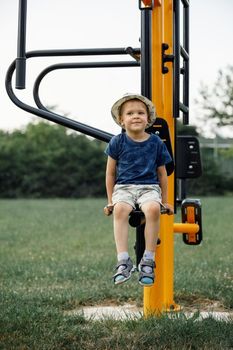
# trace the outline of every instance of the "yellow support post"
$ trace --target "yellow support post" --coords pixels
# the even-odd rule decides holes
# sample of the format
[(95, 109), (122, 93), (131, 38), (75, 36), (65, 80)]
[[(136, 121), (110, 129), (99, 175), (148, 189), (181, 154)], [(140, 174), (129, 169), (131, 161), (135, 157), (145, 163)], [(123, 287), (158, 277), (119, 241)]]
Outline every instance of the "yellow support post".
[[(168, 74), (162, 74), (162, 43), (169, 44), (168, 54), (172, 54), (173, 42), (173, 0), (155, 0), (152, 12), (152, 99), (156, 107), (158, 116), (164, 118), (168, 124), (173, 152), (174, 154), (174, 145), (175, 131), (173, 115), (173, 70), (172, 63), (165, 63), (169, 70)], [(174, 235), (173, 230), (174, 216), (161, 215), (160, 234), (161, 244), (157, 247), (156, 256), (156, 277), (155, 284), (151, 287), (144, 287), (144, 314), (146, 317), (153, 314), (159, 314), (165, 311), (180, 310), (179, 305), (175, 304), (173, 297), (174, 253)], [(168, 177), (168, 199), (169, 203), (174, 204), (174, 173)]]
[(193, 223), (174, 223), (173, 226), (174, 232), (177, 233), (184, 233), (194, 234), (198, 232), (200, 228), (201, 227), (197, 224)]

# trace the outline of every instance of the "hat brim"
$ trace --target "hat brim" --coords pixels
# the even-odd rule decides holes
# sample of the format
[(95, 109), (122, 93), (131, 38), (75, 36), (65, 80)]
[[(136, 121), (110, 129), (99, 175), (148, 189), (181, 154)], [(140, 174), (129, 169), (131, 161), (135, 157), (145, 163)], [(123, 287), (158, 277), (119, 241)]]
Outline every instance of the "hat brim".
[(152, 125), (153, 125), (156, 119), (156, 112), (155, 107), (151, 101), (146, 97), (142, 95), (136, 94), (127, 94), (115, 102), (113, 106), (112, 105), (111, 113), (114, 121), (122, 128), (122, 126), (119, 119), (120, 115), (121, 106), (126, 102), (132, 100), (138, 100), (144, 103), (147, 107), (149, 115), (148, 116), (150, 120), (151, 121), (147, 124), (147, 128), (148, 128)]

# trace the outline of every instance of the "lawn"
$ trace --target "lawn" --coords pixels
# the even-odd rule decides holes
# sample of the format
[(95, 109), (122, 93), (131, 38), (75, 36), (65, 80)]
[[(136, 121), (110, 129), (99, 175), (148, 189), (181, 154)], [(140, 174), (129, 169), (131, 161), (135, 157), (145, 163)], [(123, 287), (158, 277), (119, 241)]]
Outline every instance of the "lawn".
[[(137, 349), (226, 349), (233, 348), (233, 322), (216, 321), (211, 318), (201, 321), (196, 321), (198, 314), (189, 320), (182, 314), (171, 320), (165, 315), (160, 318), (121, 321), (107, 320), (99, 322), (86, 320), (81, 316), (68, 316), (67, 311), (79, 308), (85, 305), (103, 305), (131, 303), (142, 305), (142, 290), (134, 278), (125, 285), (115, 287), (111, 281), (112, 271), (115, 264), (115, 250), (112, 232), (112, 220), (101, 213), (106, 200), (100, 199), (66, 200), (55, 199), (53, 200), (0, 200), (0, 287), (0, 349)], [(175, 235), (175, 301), (187, 308), (201, 309), (211, 304), (213, 309), (233, 310), (232, 242), (232, 221), (233, 197), (202, 198), (204, 239), (202, 245), (193, 247), (184, 245), (180, 235)], [(135, 237), (134, 229), (130, 229), (130, 248), (132, 256)]]

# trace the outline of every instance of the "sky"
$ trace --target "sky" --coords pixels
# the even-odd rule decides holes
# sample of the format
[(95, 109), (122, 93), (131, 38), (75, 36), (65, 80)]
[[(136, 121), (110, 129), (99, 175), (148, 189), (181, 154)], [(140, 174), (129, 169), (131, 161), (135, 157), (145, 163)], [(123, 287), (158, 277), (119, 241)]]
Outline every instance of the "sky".
[[(140, 11), (138, 7), (138, 0), (92, 0), (88, 1), (74, 0), (28, 0), (26, 51), (44, 49), (65, 49), (131, 47), (139, 47), (140, 27)], [(55, 111), (67, 115), (71, 118), (114, 134), (120, 132), (119, 128), (111, 118), (110, 109), (115, 100), (128, 92), (140, 92), (140, 68), (127, 68), (57, 71), (49, 74), (41, 83), (40, 96), (43, 103), (48, 106), (56, 106)], [(201, 82), (211, 87), (216, 80), (218, 71), (233, 63), (233, 49), (232, 45), (233, 23), (232, 19), (233, 5), (233, 0), (190, 0), (190, 120), (191, 124), (197, 124), (198, 111), (194, 101), (198, 96)], [(0, 40), (1, 44), (0, 87), (0, 129), (11, 131), (20, 128), (24, 128), (31, 120), (38, 120), (37, 116), (32, 116), (16, 107), (9, 98), (5, 90), (5, 76), (8, 66), (17, 56), (17, 34), (18, 0), (0, 0)], [(21, 100), (34, 106), (32, 91), (33, 83), (40, 72), (49, 65), (60, 62), (84, 62), (96, 60), (101, 61), (105, 60), (112, 61), (114, 57), (83, 57), (57, 58), (34, 58), (27, 61), (26, 90), (16, 90), (16, 94)], [(125, 55), (119, 60), (126, 60)]]

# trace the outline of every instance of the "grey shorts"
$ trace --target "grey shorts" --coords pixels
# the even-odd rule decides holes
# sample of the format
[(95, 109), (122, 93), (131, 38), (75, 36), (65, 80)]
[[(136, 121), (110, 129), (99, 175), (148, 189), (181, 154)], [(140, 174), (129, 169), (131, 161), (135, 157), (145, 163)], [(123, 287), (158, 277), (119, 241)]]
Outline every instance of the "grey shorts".
[(161, 190), (159, 186), (155, 184), (151, 185), (132, 185), (134, 184), (120, 185), (116, 184), (114, 187), (114, 190), (112, 198), (113, 205), (114, 205), (119, 202), (123, 202), (127, 203), (133, 207), (135, 210), (135, 205), (138, 204), (140, 209), (145, 202), (156, 202), (161, 203)]

